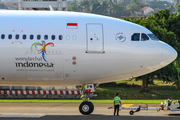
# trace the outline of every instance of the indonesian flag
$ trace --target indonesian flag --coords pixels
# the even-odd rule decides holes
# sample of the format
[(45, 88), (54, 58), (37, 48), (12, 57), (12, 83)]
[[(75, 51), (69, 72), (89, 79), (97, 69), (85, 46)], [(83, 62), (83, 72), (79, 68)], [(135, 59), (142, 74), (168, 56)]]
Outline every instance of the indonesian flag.
[(77, 29), (78, 27), (78, 23), (67, 23), (67, 29)]

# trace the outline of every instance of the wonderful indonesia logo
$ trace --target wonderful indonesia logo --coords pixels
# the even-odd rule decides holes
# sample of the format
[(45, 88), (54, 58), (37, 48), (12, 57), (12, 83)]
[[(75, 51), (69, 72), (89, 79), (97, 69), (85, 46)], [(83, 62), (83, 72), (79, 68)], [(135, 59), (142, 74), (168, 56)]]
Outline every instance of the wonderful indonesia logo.
[[(36, 42), (31, 45), (31, 52), (33, 52), (33, 48), (35, 48), (35, 50), (39, 52), (40, 55), (41, 53), (42, 57), (36, 57), (38, 56), (32, 57), (15, 57), (15, 60), (19, 62), (17, 62), (15, 63), (16, 67), (25, 67), (29, 68), (36, 67), (40, 68), (43, 67), (53, 68), (54, 66), (54, 64), (52, 63), (48, 63), (48, 61), (46, 59), (47, 52), (46, 51), (46, 47), (49, 46), (54, 47), (54, 43), (50, 42), (46, 44), (45, 41), (40, 42), (42, 43), (38, 42)], [(39, 49), (37, 48), (42, 47)]]

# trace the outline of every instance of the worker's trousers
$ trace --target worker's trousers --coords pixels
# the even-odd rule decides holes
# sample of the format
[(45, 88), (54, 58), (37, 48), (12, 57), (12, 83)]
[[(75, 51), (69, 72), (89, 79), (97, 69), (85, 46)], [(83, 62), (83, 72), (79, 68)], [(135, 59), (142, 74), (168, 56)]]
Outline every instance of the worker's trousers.
[(114, 105), (114, 117), (116, 113), (116, 109), (117, 111), (117, 116), (119, 116), (119, 105)]

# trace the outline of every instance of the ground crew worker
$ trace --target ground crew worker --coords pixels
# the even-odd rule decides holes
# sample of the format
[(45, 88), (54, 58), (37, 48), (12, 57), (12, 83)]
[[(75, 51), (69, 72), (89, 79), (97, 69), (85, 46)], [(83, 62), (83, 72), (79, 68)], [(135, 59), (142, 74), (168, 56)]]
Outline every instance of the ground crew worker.
[(116, 109), (117, 111), (117, 116), (119, 116), (119, 108), (121, 104), (121, 100), (118, 93), (117, 93), (115, 98), (114, 99), (114, 117), (116, 113)]
[(82, 102), (87, 101), (87, 99), (85, 93), (83, 91), (83, 95), (82, 93), (80, 100), (81, 98), (82, 100), (84, 101)]

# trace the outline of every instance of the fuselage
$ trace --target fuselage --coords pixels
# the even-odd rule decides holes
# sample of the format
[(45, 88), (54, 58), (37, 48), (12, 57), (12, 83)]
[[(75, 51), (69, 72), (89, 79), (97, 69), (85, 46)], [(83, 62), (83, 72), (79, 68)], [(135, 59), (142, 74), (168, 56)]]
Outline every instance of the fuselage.
[[(113, 18), (96, 15), (81, 13), (70, 12), (40, 11), (0, 11), (0, 85), (25, 86), (74, 86), (93, 83), (96, 84), (126, 79), (143, 75), (159, 69), (171, 63), (177, 56), (177, 52), (170, 46), (158, 40), (153, 40), (148, 35), (153, 35), (153, 33), (147, 29), (141, 26), (125, 21)], [(135, 33), (139, 34), (139, 41), (132, 40)], [(141, 39), (142, 34), (146, 34), (149, 40), (143, 41)]]

